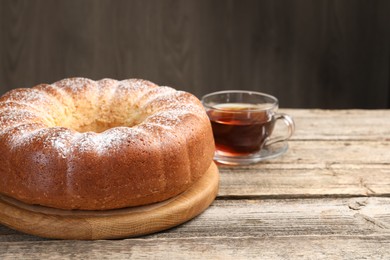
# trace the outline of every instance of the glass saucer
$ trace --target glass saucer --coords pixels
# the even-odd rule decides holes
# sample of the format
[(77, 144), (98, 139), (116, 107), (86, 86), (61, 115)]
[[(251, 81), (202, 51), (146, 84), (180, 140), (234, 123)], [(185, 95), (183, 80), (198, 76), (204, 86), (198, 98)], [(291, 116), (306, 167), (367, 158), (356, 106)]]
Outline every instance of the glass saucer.
[(214, 159), (217, 163), (228, 165), (246, 165), (260, 162), (261, 161), (272, 159), (280, 156), (284, 154), (288, 149), (288, 145), (287, 141), (283, 141), (266, 146), (259, 152), (243, 156), (228, 156), (218, 153), (218, 151), (215, 152)]

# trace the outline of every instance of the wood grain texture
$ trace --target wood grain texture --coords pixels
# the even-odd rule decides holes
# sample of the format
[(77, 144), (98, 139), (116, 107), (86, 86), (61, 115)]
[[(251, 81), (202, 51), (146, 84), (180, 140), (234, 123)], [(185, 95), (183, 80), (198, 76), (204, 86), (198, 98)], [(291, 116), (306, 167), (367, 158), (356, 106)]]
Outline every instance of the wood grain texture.
[(4, 259), (15, 257), (59, 259), (64, 258), (111, 259), (132, 257), (137, 258), (183, 258), (205, 259), (216, 258), (220, 259), (255, 258), (267, 259), (276, 257), (314, 259), (319, 257), (336, 259), (377, 258), (387, 258), (390, 238), (390, 219), (388, 215), (390, 204), (390, 198), (355, 198), (351, 199), (264, 200), (217, 201), (203, 214), (194, 220), (166, 232), (156, 234), (140, 239), (130, 239), (111, 241), (55, 241), (51, 240), (14, 242), (0, 242), (0, 256)]
[[(390, 207), (390, 198), (366, 197), (349, 198), (277, 199), (260, 199), (256, 198), (235, 200), (217, 199), (203, 214), (184, 224), (166, 231), (143, 237), (145, 241), (151, 239), (159, 238), (174, 239), (178, 238), (182, 239), (210, 237), (243, 238), (290, 236), (300, 237), (305, 236), (342, 236), (351, 237), (363, 235), (372, 236), (390, 235), (390, 218), (388, 214)], [(3, 227), (0, 234), (2, 239), (0, 247), (8, 242), (18, 242), (3, 239), (7, 236), (13, 237), (21, 234)], [(48, 241), (55, 241), (37, 237), (35, 240)], [(84, 244), (80, 241), (75, 241), (75, 244)], [(67, 244), (65, 240), (56, 242)], [(26, 234), (26, 241), (30, 241)]]
[[(111, 259), (181, 259), (185, 258), (198, 259), (338, 259), (384, 259), (388, 257), (387, 251), (390, 244), (390, 237), (362, 236), (351, 237), (339, 236), (311, 236), (293, 237), (288, 236), (284, 237), (251, 238), (247, 237), (232, 238), (220, 237), (213, 237), (185, 239), (152, 239), (148, 240), (140, 239), (117, 241), (99, 241), (92, 244), (88, 243), (78, 243), (76, 252), (72, 242), (62, 244), (54, 242), (28, 243), (19, 243), (9, 244), (2, 256), (4, 260), (12, 259), (16, 256), (25, 259)], [(148, 252), (153, 251), (153, 255)]]
[(93, 259), (162, 258), (221, 259), (358, 259), (390, 259), (389, 245), (390, 241), (390, 152), (389, 126), (390, 110), (328, 110), (282, 109), (281, 111), (293, 115), (298, 129), (289, 143), (290, 147), (287, 153), (281, 157), (253, 165), (238, 167), (219, 167), (221, 177), (219, 194), (214, 202), (203, 214), (184, 224), (166, 231), (134, 239), (111, 240), (90, 242), (86, 241), (67, 241), (49, 240), (21, 233), (0, 225), (0, 259), (29, 258), (33, 259), (42, 258), (54, 259), (73, 258)]
[(296, 132), (289, 144), (289, 151), (281, 157), (261, 163), (248, 166), (232, 167), (220, 166), (221, 180), (220, 197), (235, 199), (256, 196), (260, 198), (281, 198), (302, 197), (306, 198), (335, 196), (339, 197), (362, 196), (390, 196), (390, 190), (390, 119), (390, 110), (317, 110), (283, 109), (280, 111), (293, 115), (296, 125)]
[(148, 79), (162, 85), (167, 85), (194, 93), (199, 97), (208, 92), (225, 89), (248, 89), (271, 93), (280, 98), (281, 107), (362, 108), (390, 108), (390, 31), (388, 25), (390, 21), (390, 2), (385, 0), (362, 1), (346, 0), (321, 0), (317, 1), (297, 0), (281, 1), (263, 0), (226, 0), (163, 0), (159, 1), (59, 0), (0, 0), (0, 9), (0, 94), (12, 88), (33, 86), (39, 83), (50, 83), (66, 77), (81, 76), (97, 79), (107, 77), (122, 79), (135, 77)]
[(279, 165), (268, 165), (263, 167), (253, 168), (241, 168), (235, 169), (221, 168), (221, 187), (219, 193), (219, 198), (234, 199), (254, 197), (261, 198), (305, 198), (328, 197), (332, 196), (339, 197), (370, 196), (390, 196), (390, 166), (373, 165), (339, 164), (304, 164), (288, 166), (288, 164), (283, 166)]
[(387, 143), (390, 139), (390, 110), (324, 110), (314, 109), (310, 110), (300, 109), (281, 109), (281, 112), (287, 113), (294, 117), (296, 125), (296, 131), (293, 140), (320, 141), (346, 141), (347, 144), (350, 141), (377, 141)]
[(157, 232), (174, 227), (188, 221), (201, 213), (212, 203), (218, 193), (219, 179), (218, 168), (213, 162), (205, 175), (186, 191), (167, 201), (150, 205), (117, 210), (97, 211), (77, 211), (59, 210), (25, 204), (0, 195), (0, 223), (26, 233), (48, 238), (63, 239), (88, 240), (123, 238), (133, 237)]

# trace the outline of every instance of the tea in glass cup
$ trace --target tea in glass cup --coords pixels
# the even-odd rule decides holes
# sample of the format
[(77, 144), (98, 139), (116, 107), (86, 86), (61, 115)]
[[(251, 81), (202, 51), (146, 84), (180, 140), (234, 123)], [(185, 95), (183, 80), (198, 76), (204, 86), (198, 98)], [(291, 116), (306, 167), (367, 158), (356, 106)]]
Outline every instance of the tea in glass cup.
[[(211, 124), (214, 136), (216, 149), (214, 159), (218, 162), (226, 164), (245, 164), (257, 162), (272, 157), (279, 155), (287, 150), (286, 143), (281, 146), (271, 146), (271, 145), (285, 141), (291, 137), (294, 131), (294, 122), (292, 118), (285, 114), (277, 113), (278, 105), (278, 100), (274, 97), (267, 94), (251, 91), (231, 90), (233, 91), (222, 91), (213, 93), (206, 95), (202, 98), (202, 102), (210, 119)], [(273, 136), (273, 131), (278, 120), (283, 121), (287, 127), (287, 131), (285, 135), (279, 136)]]

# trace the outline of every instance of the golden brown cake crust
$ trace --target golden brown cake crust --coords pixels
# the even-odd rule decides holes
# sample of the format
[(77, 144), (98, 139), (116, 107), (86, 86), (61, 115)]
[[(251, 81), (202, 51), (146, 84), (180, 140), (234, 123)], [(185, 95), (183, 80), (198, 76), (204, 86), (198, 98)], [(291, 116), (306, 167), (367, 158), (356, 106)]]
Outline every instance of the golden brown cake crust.
[(30, 204), (34, 204), (63, 209), (103, 210), (142, 205), (165, 200), (182, 192), (203, 175), (211, 164), (214, 151), (214, 143), (209, 120), (199, 100), (191, 94), (166, 87), (160, 87), (148, 81), (134, 79), (119, 81), (108, 79), (97, 81), (81, 78), (69, 78), (50, 85), (44, 84), (28, 89), (18, 89), (10, 91), (0, 98), (0, 166), (0, 193)]

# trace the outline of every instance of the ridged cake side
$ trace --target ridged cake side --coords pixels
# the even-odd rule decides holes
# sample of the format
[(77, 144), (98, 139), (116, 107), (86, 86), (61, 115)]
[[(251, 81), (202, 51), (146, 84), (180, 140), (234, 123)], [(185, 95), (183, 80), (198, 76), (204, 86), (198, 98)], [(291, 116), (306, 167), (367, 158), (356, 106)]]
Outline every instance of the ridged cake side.
[(209, 121), (200, 101), (191, 94), (166, 87), (160, 87), (148, 81), (132, 79), (121, 81), (106, 79), (95, 81), (83, 78), (64, 79), (51, 85), (40, 85), (30, 89), (21, 89), (10, 91), (0, 98), (0, 154), (0, 193), (7, 195), (27, 203), (65, 209), (103, 210), (148, 204), (167, 199), (182, 192), (205, 173), (211, 163), (214, 151), (213, 138)]

